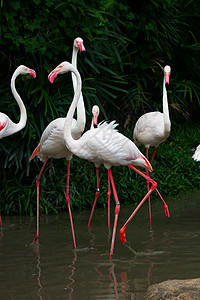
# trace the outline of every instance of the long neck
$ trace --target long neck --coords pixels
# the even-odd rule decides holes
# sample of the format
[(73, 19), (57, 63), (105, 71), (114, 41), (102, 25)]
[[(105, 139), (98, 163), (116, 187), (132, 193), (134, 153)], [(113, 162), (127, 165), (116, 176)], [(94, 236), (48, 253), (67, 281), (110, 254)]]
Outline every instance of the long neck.
[(73, 100), (69, 109), (65, 120), (64, 129), (64, 138), (67, 148), (72, 152), (73, 149), (76, 144), (77, 146), (77, 144), (79, 140), (74, 140), (71, 133), (72, 123), (73, 116), (78, 103), (81, 91), (81, 87), (82, 83), (81, 82), (81, 78), (77, 70), (73, 68), (71, 71), (75, 74), (76, 78), (77, 85), (74, 96)]
[[(80, 137), (83, 132), (85, 128), (86, 119), (85, 112), (85, 108), (83, 99), (82, 92), (81, 92), (78, 103), (77, 108), (77, 126), (76, 131), (80, 133)], [(78, 47), (77, 49), (74, 45), (73, 49), (72, 58), (72, 64), (77, 70), (77, 61)], [(77, 84), (76, 77), (72, 71), (72, 77), (74, 92), (75, 93), (76, 88)]]
[(15, 86), (15, 81), (17, 77), (20, 73), (16, 70), (13, 75), (11, 79), (11, 90), (13, 95), (19, 106), (20, 110), (20, 118), (19, 122), (15, 124), (15, 132), (20, 130), (25, 127), (27, 119), (27, 116), (26, 109), (21, 98), (17, 92)]
[(171, 125), (169, 114), (168, 101), (167, 96), (167, 92), (165, 84), (165, 80), (164, 78), (163, 85), (163, 109), (164, 123), (164, 127), (165, 135), (169, 135), (170, 131)]

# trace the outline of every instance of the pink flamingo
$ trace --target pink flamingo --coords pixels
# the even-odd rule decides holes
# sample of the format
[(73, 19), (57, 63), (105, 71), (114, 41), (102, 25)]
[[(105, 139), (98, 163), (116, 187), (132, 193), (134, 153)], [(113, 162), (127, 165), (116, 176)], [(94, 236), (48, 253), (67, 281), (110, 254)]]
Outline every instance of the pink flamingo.
[[(152, 112), (147, 113), (141, 116), (136, 123), (133, 135), (135, 144), (138, 146), (142, 143), (146, 148), (146, 156), (148, 160), (148, 151), (150, 146), (155, 147), (150, 161), (152, 165), (155, 154), (158, 145), (165, 141), (169, 137), (171, 128), (171, 121), (170, 123), (168, 104), (167, 95), (166, 84), (169, 84), (169, 78), (171, 70), (170, 66), (166, 65), (164, 68), (163, 92), (163, 113), (158, 111)], [(151, 224), (151, 214), (150, 197), (148, 197), (149, 213), (149, 221)], [(149, 182), (147, 179), (147, 192), (149, 189)], [(149, 171), (150, 170), (146, 169), (146, 175), (149, 176)]]
[[(14, 97), (19, 107), (20, 111), (20, 119), (18, 123), (14, 123), (6, 114), (0, 112), (0, 139), (11, 135), (19, 131), (25, 127), (27, 120), (27, 116), (26, 109), (20, 96), (16, 90), (15, 83), (17, 77), (21, 74), (21, 75), (25, 75), (29, 74), (30, 75), (34, 78), (36, 77), (36, 72), (33, 70), (23, 65), (19, 65), (13, 74), (11, 80), (11, 90)], [(0, 215), (0, 224), (2, 228), (2, 220)]]
[[(73, 155), (71, 151), (66, 147), (63, 137), (63, 133), (65, 118), (57, 118), (50, 123), (46, 128), (43, 133), (40, 140), (40, 144), (36, 147), (31, 156), (30, 161), (37, 155), (44, 163), (39, 174), (36, 179), (37, 195), (37, 229), (35, 237), (33, 242), (39, 243), (39, 191), (40, 179), (43, 171), (47, 162), (50, 157), (57, 159), (66, 158), (67, 162), (67, 172), (66, 195), (66, 199), (68, 207), (69, 214), (72, 233), (74, 248), (76, 248), (76, 245), (74, 229), (71, 211), (70, 205), (69, 190), (70, 161)], [(71, 127), (73, 138), (78, 139), (84, 130), (85, 126), (85, 109), (82, 94), (81, 92), (79, 102), (77, 108), (77, 120), (73, 119), (72, 128)], [(77, 56), (78, 50), (85, 51), (85, 48), (83, 44), (83, 40), (80, 38), (76, 38), (73, 45), (72, 62), (76, 68), (77, 66)], [(72, 76), (74, 88), (76, 88), (76, 82)]]
[[(133, 166), (139, 166), (147, 168), (152, 171), (151, 165), (144, 155), (143, 155), (132, 141), (120, 133), (115, 129), (116, 125), (114, 120), (111, 123), (103, 122), (96, 128), (91, 129), (84, 133), (79, 139), (75, 140), (72, 135), (71, 132), (73, 117), (78, 101), (81, 90), (81, 78), (78, 71), (69, 62), (63, 62), (56, 67), (49, 75), (48, 78), (52, 84), (58, 74), (63, 74), (70, 71), (74, 73), (77, 79), (77, 88), (71, 105), (67, 114), (64, 126), (64, 138), (67, 148), (80, 158), (85, 159), (94, 163), (98, 162), (98, 164), (104, 164), (108, 172), (108, 183), (111, 183), (114, 195), (116, 207), (115, 208), (115, 217), (110, 252), (110, 259), (113, 254), (118, 217), (120, 209), (120, 205), (111, 171), (111, 166), (117, 166), (122, 165), (127, 166), (134, 170), (146, 179), (150, 181), (152, 185), (150, 189), (142, 201), (143, 203), (156, 187), (157, 183), (148, 176), (138, 170)], [(121, 241), (125, 241), (125, 233), (121, 231)]]

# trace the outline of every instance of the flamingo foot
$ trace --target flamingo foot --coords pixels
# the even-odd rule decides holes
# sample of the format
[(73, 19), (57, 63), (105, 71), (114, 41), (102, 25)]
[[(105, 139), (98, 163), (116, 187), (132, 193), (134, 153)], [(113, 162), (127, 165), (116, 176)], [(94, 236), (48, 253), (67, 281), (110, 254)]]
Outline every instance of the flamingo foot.
[(38, 245), (39, 241), (39, 236), (36, 234), (35, 238), (33, 239), (33, 243), (37, 243)]
[(125, 229), (123, 228), (121, 228), (120, 231), (120, 240), (122, 245), (124, 245), (126, 241)]
[(165, 202), (164, 207), (164, 211), (166, 216), (169, 217), (170, 217), (169, 210), (167, 204)]

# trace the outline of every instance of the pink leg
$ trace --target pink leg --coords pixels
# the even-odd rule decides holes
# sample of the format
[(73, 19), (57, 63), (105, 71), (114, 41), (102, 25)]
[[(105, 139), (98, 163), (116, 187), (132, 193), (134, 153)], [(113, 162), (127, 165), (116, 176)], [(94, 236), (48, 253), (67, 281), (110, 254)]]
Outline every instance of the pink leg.
[[(148, 200), (149, 214), (149, 222), (151, 225), (151, 207), (150, 200), (150, 196), (148, 196)], [(147, 192), (149, 192), (149, 180), (146, 181), (147, 187)], [(150, 170), (146, 169), (146, 174), (148, 178), (149, 176), (149, 171)], [(148, 160), (148, 148), (146, 148), (146, 157)]]
[(0, 216), (0, 226), (2, 229), (3, 225), (1, 215)]
[(167, 204), (166, 204), (161, 195), (156, 187), (157, 187), (157, 183), (148, 176), (143, 173), (135, 168), (135, 167), (131, 165), (126, 165), (129, 167), (145, 178), (145, 179), (150, 181), (152, 184), (151, 188), (147, 194), (145, 196), (140, 203), (136, 208), (132, 214), (124, 225), (120, 230), (120, 239), (122, 244), (124, 244), (126, 240), (125, 234), (125, 230), (129, 222), (141, 206), (149, 195), (150, 195), (155, 188), (162, 201), (164, 205), (164, 211), (166, 215), (166, 216), (170, 217), (169, 212)]
[(116, 234), (116, 230), (118, 218), (119, 213), (120, 209), (120, 202), (119, 202), (115, 186), (114, 181), (112, 175), (111, 169), (108, 169), (108, 175), (111, 182), (112, 187), (116, 204), (115, 211), (115, 219), (114, 221), (113, 232), (111, 245), (110, 254), (110, 258), (111, 258), (113, 254), (115, 238)]
[(41, 169), (39, 174), (36, 179), (37, 195), (37, 229), (35, 237), (33, 240), (33, 243), (38, 243), (39, 241), (39, 188), (41, 176), (44, 169), (48, 160), (48, 157), (46, 157), (46, 159)]
[(155, 154), (155, 153), (157, 149), (157, 147), (154, 147), (154, 149), (150, 163), (152, 164)]
[(93, 214), (97, 199), (100, 193), (99, 182), (99, 169), (100, 168), (96, 167), (96, 173), (97, 183), (97, 187), (96, 191), (95, 198), (92, 209), (89, 220), (88, 225), (89, 227), (90, 225)]
[[(164, 205), (164, 211), (166, 215), (166, 216), (170, 217), (170, 216), (167, 204), (166, 203), (159, 192), (157, 188), (156, 189), (156, 190)], [(152, 164), (155, 154), (155, 153), (157, 149), (157, 147), (154, 147), (154, 151), (152, 155), (151, 161), (151, 165)]]
[(72, 234), (74, 246), (75, 249), (76, 247), (75, 235), (74, 230), (72, 217), (70, 205), (69, 190), (69, 183), (70, 167), (70, 162), (68, 159), (67, 164), (67, 176), (66, 191), (66, 200), (68, 207), (69, 214), (71, 227)]
[(123, 226), (120, 230), (120, 238), (121, 244), (123, 244), (127, 241), (126, 240), (125, 230), (128, 224), (139, 209), (145, 201), (153, 191), (156, 188), (157, 184), (154, 180), (152, 183), (151, 181), (152, 185), (150, 189), (142, 200), (130, 216)]
[(110, 230), (110, 201), (111, 191), (110, 184), (110, 180), (109, 171), (108, 174), (108, 190), (107, 194), (108, 200), (108, 227)]

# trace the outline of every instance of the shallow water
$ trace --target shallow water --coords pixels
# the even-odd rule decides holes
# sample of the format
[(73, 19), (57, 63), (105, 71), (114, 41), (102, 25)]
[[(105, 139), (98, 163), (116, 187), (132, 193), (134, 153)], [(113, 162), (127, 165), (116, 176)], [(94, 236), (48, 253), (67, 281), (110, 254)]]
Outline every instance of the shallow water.
[[(121, 246), (119, 236), (119, 230), (132, 211), (132, 207), (126, 208), (122, 206), (119, 217), (114, 253), (113, 257), (109, 260), (110, 238), (107, 226), (107, 210), (95, 209), (90, 231), (87, 226), (90, 211), (74, 212), (73, 217), (78, 249), (74, 252), (69, 221), (68, 212), (55, 216), (41, 217), (40, 228), (40, 246), (30, 245), (35, 235), (36, 217), (3, 217), (3, 229), (0, 233), (0, 299), (6, 300), (13, 299), (54, 299), (78, 299), (82, 300), (87, 299), (110, 299), (144, 299), (144, 295), (150, 285), (169, 279), (183, 279), (199, 277), (200, 259), (200, 191), (191, 194), (177, 199), (167, 199), (171, 217), (167, 218), (164, 213), (163, 207), (159, 200), (152, 200), (152, 224), (151, 229), (148, 223), (147, 204), (144, 204), (126, 229), (127, 245)], [(113, 214), (111, 219), (113, 223)]]

